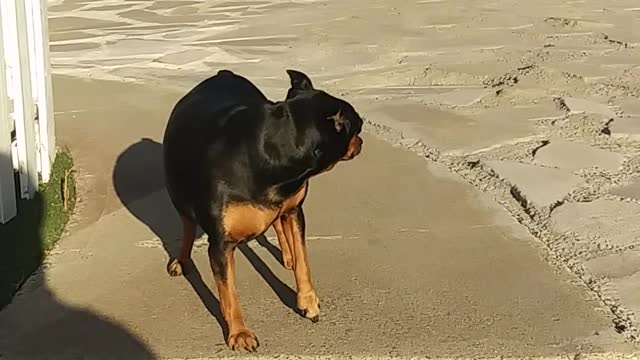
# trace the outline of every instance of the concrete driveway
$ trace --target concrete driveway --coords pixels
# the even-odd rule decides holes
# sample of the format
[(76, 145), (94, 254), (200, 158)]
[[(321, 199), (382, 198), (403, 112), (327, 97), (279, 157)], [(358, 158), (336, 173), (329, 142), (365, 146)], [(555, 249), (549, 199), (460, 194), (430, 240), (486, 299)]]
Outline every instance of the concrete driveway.
[[(297, 68), (308, 73), (317, 86), (350, 100), (368, 120), (362, 156), (312, 181), (306, 209), (311, 270), (322, 304), (321, 321), (315, 325), (296, 314), (293, 275), (281, 267), (273, 232), (243, 248), (238, 260), (238, 290), (247, 322), (262, 343), (257, 358), (469, 358), (530, 357), (631, 358), (635, 349), (634, 278), (640, 266), (627, 235), (600, 235), (584, 245), (580, 220), (591, 216), (580, 204), (624, 199), (607, 197), (609, 188), (630, 186), (639, 149), (633, 141), (633, 90), (617, 72), (633, 77), (639, 64), (636, 49), (583, 33), (603, 30), (637, 40), (636, 13), (619, 2), (613, 12), (591, 13), (584, 9), (599, 8), (599, 1), (560, 5), (547, 0), (524, 10), (515, 2), (502, 0), (483, 4), (467, 1), (230, 1), (67, 1), (51, 4), (50, 19), (58, 138), (75, 154), (81, 201), (68, 231), (42, 270), (29, 281), (14, 303), (0, 313), (0, 359), (184, 359), (236, 357), (224, 343), (204, 239), (197, 240), (193, 258), (200, 271), (186, 278), (171, 278), (164, 272), (169, 254), (175, 250), (180, 227), (163, 188), (160, 141), (168, 113), (177, 99), (199, 80), (225, 67), (251, 78), (273, 99), (282, 98), (288, 85), (284, 68)], [(563, 157), (575, 143), (592, 150), (600, 168), (576, 167), (576, 157)], [(559, 57), (584, 53), (581, 79), (553, 77), (569, 71)], [(620, 85), (614, 104), (596, 102), (614, 94), (594, 94), (605, 83)], [(609, 117), (627, 118), (612, 133), (628, 131), (628, 136), (611, 137), (610, 121), (599, 121), (610, 107)], [(616, 213), (621, 218), (634, 212), (631, 206)], [(555, 19), (553, 11), (576, 16)], [(604, 267), (619, 276), (601, 275)], [(598, 50), (604, 58), (588, 57)]]

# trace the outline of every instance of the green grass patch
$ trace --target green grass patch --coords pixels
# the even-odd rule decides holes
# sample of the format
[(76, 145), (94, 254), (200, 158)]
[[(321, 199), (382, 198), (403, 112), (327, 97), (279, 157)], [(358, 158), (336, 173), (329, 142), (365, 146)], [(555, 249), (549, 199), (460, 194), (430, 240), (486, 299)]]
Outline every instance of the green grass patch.
[(18, 194), (18, 215), (6, 224), (0, 225), (0, 309), (7, 305), (26, 280), (41, 264), (48, 251), (53, 247), (62, 234), (75, 205), (75, 181), (72, 169), (73, 165), (72, 157), (67, 149), (61, 149), (56, 155), (52, 171), (52, 175), (48, 183), (40, 185), (39, 190), (33, 199), (23, 201)]

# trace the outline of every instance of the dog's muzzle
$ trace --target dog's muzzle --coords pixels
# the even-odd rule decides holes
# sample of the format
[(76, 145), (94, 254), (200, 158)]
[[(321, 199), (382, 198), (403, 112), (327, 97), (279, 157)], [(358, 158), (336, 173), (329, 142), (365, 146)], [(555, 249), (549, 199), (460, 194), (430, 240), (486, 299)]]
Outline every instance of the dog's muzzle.
[(358, 155), (360, 154), (362, 148), (363, 140), (358, 136), (360, 135), (356, 135), (352, 137), (348, 146), (347, 153), (343, 156), (341, 160), (350, 160), (354, 158)]

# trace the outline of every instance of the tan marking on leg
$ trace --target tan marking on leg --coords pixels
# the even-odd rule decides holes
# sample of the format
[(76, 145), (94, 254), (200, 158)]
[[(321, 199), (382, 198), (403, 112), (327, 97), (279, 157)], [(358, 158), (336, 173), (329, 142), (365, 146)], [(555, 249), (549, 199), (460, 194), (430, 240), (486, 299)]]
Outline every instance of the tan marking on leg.
[(281, 250), (283, 262), (284, 267), (289, 270), (293, 269), (293, 260), (292, 255), (288, 241), (283, 229), (282, 219), (278, 218), (273, 224)]
[(185, 271), (184, 268), (186, 263), (190, 261), (193, 244), (196, 236), (196, 224), (189, 219), (181, 215), (183, 233), (180, 242), (180, 252), (178, 257), (170, 261), (167, 269), (170, 276), (179, 276), (183, 275)]
[(319, 307), (319, 299), (312, 283), (303, 232), (298, 222), (296, 214), (295, 213), (288, 217), (284, 225), (285, 233), (288, 227), (292, 234), (293, 242), (292, 247), (294, 255), (294, 270), (297, 292), (297, 306), (303, 312), (304, 316), (308, 318), (313, 322), (319, 321), (320, 308)]
[(229, 333), (227, 341), (229, 347), (233, 350), (244, 350), (252, 352), (258, 348), (259, 344), (257, 337), (251, 330), (246, 327), (242, 314), (235, 285), (235, 260), (234, 256), (235, 246), (229, 246), (225, 251), (226, 267), (225, 272), (226, 276), (222, 276), (214, 271), (214, 275), (223, 315), (228, 327)]
[(283, 226), (285, 220), (289, 215), (304, 199), (307, 193), (308, 183), (305, 183), (298, 191), (288, 198), (285, 199), (280, 205), (277, 219), (273, 222), (273, 226), (276, 233), (282, 254), (283, 264), (286, 269), (293, 269), (295, 262), (295, 255), (292, 250), (293, 248), (293, 238), (290, 227)]
[(293, 233), (293, 229), (291, 225), (291, 217), (292, 216), (288, 215), (284, 217), (283, 216), (282, 221), (283, 233), (287, 243), (287, 245), (290, 251), (292, 262), (292, 269), (295, 269), (296, 265), (296, 255), (294, 245), (295, 247), (294, 241), (295, 241)]

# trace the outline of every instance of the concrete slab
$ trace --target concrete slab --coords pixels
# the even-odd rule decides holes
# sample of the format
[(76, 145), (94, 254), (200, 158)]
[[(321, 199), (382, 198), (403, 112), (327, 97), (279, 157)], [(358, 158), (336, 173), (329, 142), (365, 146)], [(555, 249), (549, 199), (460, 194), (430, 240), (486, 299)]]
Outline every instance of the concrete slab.
[[(54, 75), (53, 89), (55, 98), (57, 137), (62, 144), (68, 144), (74, 158), (79, 190), (81, 197), (78, 204), (79, 210), (74, 219), (74, 228), (79, 229), (96, 221), (102, 216), (120, 208), (122, 204), (114, 187), (113, 174), (113, 166), (120, 153), (124, 152), (128, 147), (133, 147), (134, 160), (142, 157), (149, 167), (140, 167), (138, 162), (125, 159), (123, 166), (139, 180), (125, 189), (124, 197), (129, 202), (146, 195), (151, 191), (157, 191), (164, 185), (164, 178), (160, 167), (161, 158), (158, 154), (159, 150), (147, 145), (151, 141), (161, 141), (165, 122), (172, 106), (183, 94), (169, 90), (150, 91), (150, 86), (112, 81), (102, 81), (98, 82), (85, 79)], [(129, 131), (121, 131), (124, 126)]]
[(620, 137), (627, 137), (636, 138), (640, 137), (640, 116), (631, 116), (633, 117), (616, 118), (612, 124), (610, 125), (610, 129), (613, 136)]
[[(282, 99), (287, 81), (284, 68), (297, 68), (310, 74), (317, 85), (353, 100), (375, 100), (378, 111), (362, 107), (365, 117), (439, 151), (508, 162), (526, 160), (537, 139), (561, 135), (567, 140), (589, 143), (613, 111), (637, 117), (640, 75), (636, 28), (637, 0), (541, 1), (536, 2), (447, 0), (404, 1), (274, 1), (54, 0), (50, 9), (53, 73), (129, 82), (96, 82), (57, 77), (54, 86), (59, 139), (74, 151), (82, 198), (59, 260), (45, 272), (47, 283), (22, 296), (0, 327), (3, 337), (9, 323), (17, 330), (5, 342), (12, 354), (23, 354), (26, 358), (79, 357), (155, 358), (228, 357), (213, 317), (216, 300), (197, 277), (188, 282), (163, 277), (164, 245), (170, 249), (176, 229), (171, 213), (144, 216), (166, 206), (158, 163), (158, 141), (171, 104), (191, 86), (223, 67), (248, 75), (273, 99)], [(375, 158), (319, 179), (310, 238), (327, 317), (316, 327), (298, 320), (286, 306), (290, 279), (261, 245), (241, 261), (242, 295), (249, 321), (264, 341), (260, 358), (318, 358), (319, 354), (347, 354), (354, 359), (374, 358), (376, 354), (493, 357), (561, 353), (563, 358), (621, 358), (621, 338), (640, 339), (638, 315), (619, 309), (635, 309), (632, 266), (623, 266), (629, 276), (612, 279), (626, 282), (582, 292), (564, 282), (577, 278), (549, 273), (523, 228), (493, 204), (478, 201), (474, 190), (411, 160), (409, 153), (388, 153), (385, 143), (371, 144)], [(544, 206), (565, 196), (575, 178), (566, 177), (567, 171), (541, 176), (537, 168), (518, 170), (506, 165), (517, 187)], [(581, 237), (585, 250), (576, 253), (573, 238), (541, 233), (559, 261), (575, 265), (628, 249), (613, 246), (603, 234)], [(616, 314), (613, 322), (580, 301), (589, 295), (608, 300), (605, 314)], [(635, 134), (614, 138), (625, 157), (636, 156)], [(602, 178), (589, 184), (595, 194), (605, 194), (612, 183)], [(207, 285), (211, 281), (201, 247), (195, 255)], [(619, 222), (621, 237), (632, 238), (637, 228)], [(586, 220), (579, 216), (566, 218), (567, 227), (578, 229)], [(537, 230), (550, 228), (541, 216), (526, 226)], [(571, 111), (584, 114), (565, 121), (561, 117)], [(500, 200), (516, 206), (507, 191)], [(575, 275), (588, 282), (590, 274), (579, 271)], [(252, 261), (265, 277), (256, 274)]]
[(538, 166), (531, 164), (522, 163), (510, 161), (487, 161), (487, 164), (500, 176), (508, 181), (519, 190), (525, 198), (539, 208), (547, 208), (553, 204), (561, 200), (572, 190), (584, 183), (583, 179), (566, 170)]
[(614, 288), (624, 307), (635, 314), (640, 313), (640, 272), (636, 272), (635, 274), (623, 278), (613, 279), (610, 281), (612, 288)]
[(550, 143), (539, 149), (534, 156), (534, 162), (541, 165), (564, 169), (575, 170), (595, 167), (614, 172), (618, 170), (624, 159), (623, 155), (609, 151), (604, 150), (585, 144), (566, 141), (559, 139), (552, 139)]
[(632, 179), (629, 183), (619, 186), (612, 188), (609, 193), (615, 195), (625, 198), (631, 199), (640, 200), (640, 178), (637, 177)]
[(202, 59), (206, 57), (211, 54), (209, 51), (197, 49), (193, 49), (191, 50), (187, 50), (180, 52), (162, 56), (155, 60), (158, 62), (170, 64), (175, 65), (182, 65), (197, 61)]
[[(525, 118), (516, 114), (483, 114), (478, 116), (471, 114), (442, 110), (435, 107), (404, 100), (396, 100), (387, 102), (367, 109), (367, 117), (381, 123), (402, 131), (405, 137), (421, 139), (428, 146), (437, 148), (444, 152), (473, 151), (521, 137), (527, 136), (532, 130), (532, 123)], [(499, 127), (501, 131), (496, 131)]]
[(615, 112), (606, 104), (604, 104), (591, 100), (571, 97), (563, 98), (571, 113), (577, 113), (598, 114), (607, 117), (611, 118), (615, 117)]
[[(238, 285), (245, 316), (262, 341), (261, 355), (393, 356), (476, 357), (503, 354), (513, 356), (547, 356), (575, 352), (601, 353), (627, 348), (609, 326), (609, 320), (583, 289), (571, 284), (572, 276), (547, 264), (534, 240), (487, 198), (440, 167), (402, 150), (367, 136), (362, 157), (313, 180), (306, 208), (312, 273), (323, 303), (323, 316), (319, 324), (312, 324), (291, 311), (294, 297), (292, 276), (278, 264), (276, 247), (269, 240), (251, 244), (238, 253)], [(115, 186), (104, 191), (104, 197), (124, 202), (110, 212), (105, 201), (85, 205), (104, 209), (95, 220), (80, 230), (76, 227), (57, 247), (42, 277), (36, 277), (12, 305), (0, 314), (0, 353), (11, 359), (63, 358), (90, 354), (95, 358), (190, 358), (228, 355), (221, 329), (214, 317), (219, 314), (204, 246), (196, 246), (193, 256), (199, 272), (188, 278), (170, 278), (163, 269), (179, 232), (177, 219), (163, 190), (149, 176), (157, 173), (159, 146), (154, 140), (133, 140), (132, 146), (122, 148), (119, 144), (128, 141), (118, 137), (100, 143), (101, 171), (112, 168)], [(85, 121), (85, 129), (101, 129), (104, 138), (138, 118), (141, 128), (128, 130), (126, 137), (140, 139), (146, 126), (162, 128), (162, 120), (147, 116), (149, 107), (167, 111), (172, 103), (156, 100), (172, 96), (149, 86), (131, 107), (126, 100), (132, 85), (66, 79), (62, 83), (83, 92), (68, 91), (65, 96), (92, 98), (107, 91), (123, 97), (109, 102), (111, 107), (85, 111), (76, 121)], [(90, 145), (70, 142), (74, 154)]]
[(589, 260), (584, 264), (590, 273), (597, 277), (615, 279), (625, 278), (631, 276), (640, 271), (640, 251), (636, 250), (627, 250), (619, 253), (606, 255)]
[(637, 99), (627, 99), (622, 102), (620, 106), (622, 110), (626, 115), (640, 117), (640, 101)]
[(640, 244), (640, 224), (637, 217), (640, 212), (640, 204), (633, 202), (622, 202), (604, 199), (598, 199), (592, 202), (578, 203), (567, 203), (557, 208), (552, 214), (552, 218), (559, 232), (576, 232), (585, 237), (592, 238), (592, 242), (600, 243), (604, 249), (611, 246), (624, 248)]

